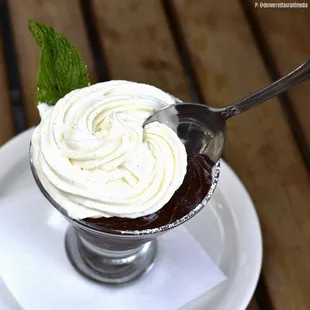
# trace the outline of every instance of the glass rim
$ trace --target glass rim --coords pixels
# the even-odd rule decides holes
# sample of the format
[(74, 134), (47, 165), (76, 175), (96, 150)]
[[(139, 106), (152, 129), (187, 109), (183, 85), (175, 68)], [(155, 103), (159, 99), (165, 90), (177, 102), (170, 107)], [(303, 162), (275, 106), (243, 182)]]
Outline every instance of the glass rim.
[(36, 171), (36, 169), (32, 159), (32, 144), (30, 141), (29, 150), (29, 161), (31, 170), (35, 181), (41, 192), (50, 203), (63, 215), (70, 221), (75, 223), (80, 226), (84, 227), (85, 229), (93, 231), (95, 233), (101, 233), (113, 235), (132, 236), (143, 236), (152, 235), (169, 230), (182, 224), (190, 219), (203, 209), (204, 206), (208, 203), (212, 196), (215, 190), (219, 180), (220, 168), (220, 160), (218, 160), (212, 168), (212, 183), (208, 192), (204, 199), (192, 210), (184, 216), (179, 219), (167, 224), (158, 227), (146, 229), (136, 230), (122, 230), (106, 228), (102, 227), (98, 229), (91, 224), (84, 221), (71, 218), (68, 214), (65, 208), (64, 208), (57, 202), (54, 199), (48, 192), (45, 188), (40, 179)]

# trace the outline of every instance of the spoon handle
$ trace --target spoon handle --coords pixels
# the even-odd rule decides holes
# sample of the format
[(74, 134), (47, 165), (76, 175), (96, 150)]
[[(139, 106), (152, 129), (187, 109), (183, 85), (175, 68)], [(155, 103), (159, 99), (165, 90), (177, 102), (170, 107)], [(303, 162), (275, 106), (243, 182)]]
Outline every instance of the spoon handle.
[(308, 60), (291, 72), (278, 80), (251, 95), (232, 104), (226, 107), (222, 108), (216, 109), (216, 112), (222, 114), (220, 115), (226, 119), (228, 119), (246, 111), (285, 91), (310, 78), (310, 60)]

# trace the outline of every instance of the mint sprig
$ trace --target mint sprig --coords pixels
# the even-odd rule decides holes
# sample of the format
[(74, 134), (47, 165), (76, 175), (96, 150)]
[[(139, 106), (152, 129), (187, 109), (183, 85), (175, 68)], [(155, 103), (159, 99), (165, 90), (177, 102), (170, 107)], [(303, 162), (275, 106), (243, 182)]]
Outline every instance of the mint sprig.
[(28, 25), (30, 30), (41, 49), (37, 85), (36, 101), (46, 103), (49, 105), (55, 105), (58, 100), (74, 89), (81, 88), (90, 85), (86, 66), (84, 63), (75, 47), (63, 36), (59, 33), (55, 31), (50, 27), (36, 22), (30, 21)]

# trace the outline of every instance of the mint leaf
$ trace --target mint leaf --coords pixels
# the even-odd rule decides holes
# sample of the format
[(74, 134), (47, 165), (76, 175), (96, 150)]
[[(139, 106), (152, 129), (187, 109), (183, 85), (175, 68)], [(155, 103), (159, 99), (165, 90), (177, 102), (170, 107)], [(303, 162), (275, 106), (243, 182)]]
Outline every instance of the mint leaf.
[(75, 89), (84, 87), (90, 84), (86, 67), (75, 47), (64, 37), (60, 33), (56, 32), (51, 28), (45, 25), (36, 22), (30, 21), (28, 25), (30, 30), (41, 49), (37, 85), (37, 89), (36, 102), (44, 102), (50, 105), (55, 105), (57, 101), (71, 91)]

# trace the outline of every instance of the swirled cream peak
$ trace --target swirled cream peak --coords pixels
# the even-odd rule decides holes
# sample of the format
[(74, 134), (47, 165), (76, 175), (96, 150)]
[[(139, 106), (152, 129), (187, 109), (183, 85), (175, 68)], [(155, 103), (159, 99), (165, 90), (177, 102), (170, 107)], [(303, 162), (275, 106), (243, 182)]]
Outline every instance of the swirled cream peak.
[(32, 159), (38, 176), (50, 196), (67, 211), (68, 215), (75, 219), (90, 217), (108, 217), (112, 216), (134, 218), (147, 215), (157, 211), (167, 203), (182, 183), (186, 173), (187, 159), (185, 147), (174, 131), (161, 123), (155, 122), (142, 127), (143, 121), (156, 110), (174, 103), (173, 97), (150, 85), (124, 81), (109, 81), (72, 91), (51, 107), (41, 102), (38, 106), (42, 122), (35, 128), (32, 138)]

